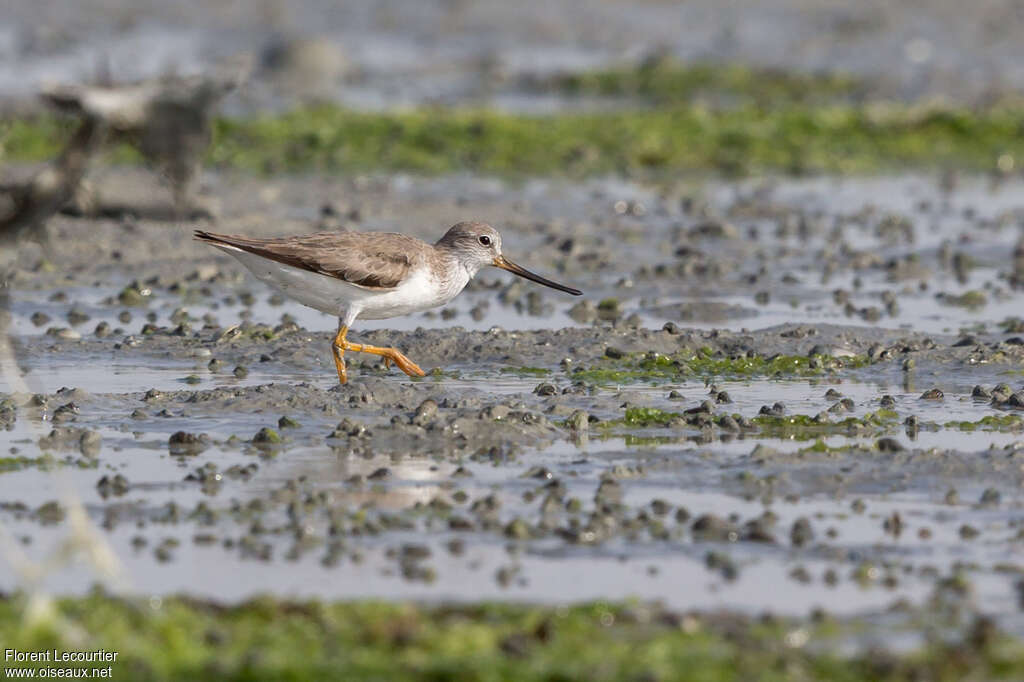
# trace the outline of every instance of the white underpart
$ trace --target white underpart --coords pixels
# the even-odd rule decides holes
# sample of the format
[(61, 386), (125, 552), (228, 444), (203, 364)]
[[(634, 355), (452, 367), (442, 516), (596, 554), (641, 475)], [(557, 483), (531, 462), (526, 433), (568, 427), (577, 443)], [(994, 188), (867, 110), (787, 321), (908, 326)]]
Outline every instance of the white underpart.
[(357, 317), (365, 319), (385, 319), (425, 310), (445, 304), (459, 294), (471, 278), (470, 273), (461, 267), (454, 268), (456, 276), (443, 283), (438, 282), (427, 267), (414, 268), (402, 283), (393, 289), (375, 290), (351, 284), (342, 280), (290, 266), (226, 245), (216, 244), (217, 247), (236, 258), (259, 279), (300, 303), (325, 313), (338, 316), (342, 325), (351, 326)]

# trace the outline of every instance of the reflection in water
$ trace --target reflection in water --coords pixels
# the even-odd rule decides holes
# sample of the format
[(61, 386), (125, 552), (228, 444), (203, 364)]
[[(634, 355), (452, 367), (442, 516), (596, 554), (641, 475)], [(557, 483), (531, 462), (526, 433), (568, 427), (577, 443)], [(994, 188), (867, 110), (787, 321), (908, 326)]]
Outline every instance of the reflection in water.
[[(186, 297), (158, 286), (143, 308), (104, 302), (128, 282), (111, 280), (63, 291), (18, 290), (13, 322), (21, 342), (44, 347), (47, 329), (68, 326), (86, 336), (101, 321), (111, 327), (110, 349), (90, 354), (34, 352), (25, 379), (32, 391), (52, 394), (63, 386), (85, 386), (69, 426), (95, 432), (101, 442), (98, 465), (71, 436), (52, 452), (114, 543), (141, 590), (186, 591), (230, 599), (260, 591), (321, 596), (552, 600), (649, 596), (685, 608), (737, 608), (802, 614), (817, 605), (842, 614), (927, 597), (937, 578), (969, 565), (975, 600), (1001, 614), (1015, 609), (1012, 579), (997, 570), (1012, 549), (1020, 503), (1019, 431), (968, 431), (941, 425), (1004, 414), (970, 396), (972, 386), (1010, 380), (1002, 366), (951, 367), (903, 372), (895, 362), (815, 379), (722, 381), (717, 384), (733, 401), (715, 405), (716, 413), (756, 417), (762, 407), (784, 402), (784, 415), (816, 415), (847, 399), (828, 419), (861, 418), (891, 404), (898, 417), (863, 433), (820, 431), (731, 432), (686, 426), (643, 428), (618, 424), (626, 404), (680, 413), (710, 398), (703, 381), (603, 386), (585, 394), (560, 394), (573, 377), (554, 366), (543, 378), (557, 387), (554, 396), (535, 395), (538, 377), (494, 374), (494, 367), (453, 367), (461, 375), (429, 385), (431, 392), (477, 408), (516, 401), (558, 425), (580, 408), (596, 420), (574, 437), (559, 427), (550, 443), (513, 442), (492, 457), (427, 439), (404, 448), (374, 437), (350, 448), (325, 437), (350, 407), (343, 403), (295, 415), (302, 426), (285, 431), (281, 447), (261, 449), (251, 445), (252, 434), (275, 424), (285, 403), (241, 400), (227, 408), (180, 403), (149, 407), (139, 396), (151, 387), (167, 392), (308, 382), (318, 390), (334, 386), (331, 370), (253, 362), (246, 377), (208, 370), (202, 352), (138, 364), (122, 360), (111, 346), (148, 323), (169, 327), (190, 316), (197, 329), (208, 314), (224, 327), (244, 318), (275, 325), (286, 312), (308, 329), (331, 330), (336, 320), (302, 308), (273, 305), (269, 291), (248, 280), (230, 295)], [(883, 293), (895, 290), (900, 305), (876, 324), (932, 331), (986, 322), (991, 332), (1014, 301), (993, 294), (980, 310), (948, 305), (934, 295), (983, 289), (1004, 265), (1014, 230), (979, 231), (969, 244), (955, 240), (967, 224), (957, 209), (944, 218), (920, 220), (913, 245), (892, 243), (868, 220), (843, 234), (850, 250), (877, 251), (881, 264), (915, 251), (934, 266), (947, 239), (983, 264), (963, 273), (938, 269), (926, 289), (881, 265), (836, 271), (825, 284), (811, 274), (829, 231), (804, 244), (751, 217), (742, 228), (759, 227), (755, 244), (703, 239), (703, 254), (722, 260), (737, 254), (736, 279), (724, 278), (699, 299), (757, 312), (706, 324), (735, 329), (801, 320), (870, 324), (858, 311), (849, 320), (839, 299), (884, 310)], [(648, 326), (660, 327), (672, 306), (684, 306), (678, 279), (640, 276), (638, 263), (665, 263), (659, 249), (680, 217), (649, 211), (649, 239), (617, 239), (612, 266), (600, 272), (577, 265), (599, 300)], [(491, 278), (455, 302), (455, 318), (414, 316), (384, 323), (388, 328), (447, 326), (524, 328), (580, 324), (561, 301), (515, 296)], [(876, 181), (778, 183), (776, 200), (821, 206), (830, 217), (855, 212), (868, 198), (883, 210), (914, 213), (916, 200), (935, 192), (926, 181), (904, 178), (880, 192)], [(47, 551), (57, 529), (37, 523), (33, 513), (57, 495), (37, 466), (4, 473), (4, 513), (31, 553)], [(593, 187), (538, 183), (508, 190), (514, 199), (529, 193), (535, 214), (594, 218)], [(30, 425), (51, 429), (53, 412), (72, 398), (53, 395), (46, 409), (19, 408), (12, 431), (2, 432), (4, 451), (34, 452)], [(742, 279), (759, 269), (754, 250), (783, 248), (776, 270), (793, 275), (765, 303)], [(411, 390), (400, 406), (360, 405), (359, 418), (382, 431), (408, 417), (422, 396)], [(1019, 199), (1021, 184), (1013, 182), (991, 196), (968, 184), (964, 196), (987, 220)], [(699, 516), (735, 526), (738, 542), (696, 540), (690, 527)], [(211, 445), (192, 457), (171, 456), (167, 440), (178, 431), (207, 436)], [(405, 580), (395, 559), (405, 551), (435, 569), (434, 583)], [(408, 181), (427, 196), (451, 195), (455, 180)], [(800, 518), (814, 527), (814, 538), (798, 548), (789, 536)], [(53, 578), (59, 589), (85, 590), (86, 578), (71, 572)], [(591, 523), (610, 528), (606, 542), (588, 544), (580, 530)], [(179, 542), (169, 561), (155, 559), (154, 546), (169, 539)], [(733, 184), (711, 199), (726, 208), (739, 192)], [(935, 386), (947, 393), (944, 401), (920, 401), (920, 393)], [(123, 476), (126, 490), (98, 486), (101, 477)], [(624, 237), (639, 234), (640, 226), (619, 225)], [(619, 185), (602, 194), (646, 191)], [(0, 571), (0, 588), (13, 585), (12, 575)], [(913, 415), (919, 427), (907, 430), (902, 422)]]

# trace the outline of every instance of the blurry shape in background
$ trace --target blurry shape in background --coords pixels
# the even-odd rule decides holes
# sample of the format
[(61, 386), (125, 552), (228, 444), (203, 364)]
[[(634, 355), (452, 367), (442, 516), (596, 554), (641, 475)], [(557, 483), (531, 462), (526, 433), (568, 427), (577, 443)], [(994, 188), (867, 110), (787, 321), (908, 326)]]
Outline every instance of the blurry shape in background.
[[(75, 112), (100, 122), (111, 130), (111, 141), (124, 141), (137, 149), (151, 166), (171, 187), (176, 217), (211, 217), (208, 209), (198, 201), (197, 188), (203, 157), (212, 140), (212, 119), (223, 97), (246, 81), (251, 71), (251, 58), (241, 58), (227, 63), (207, 74), (185, 77), (170, 75), (133, 84), (119, 85), (68, 85), (53, 87), (45, 92), (44, 98), (58, 109)], [(97, 201), (99, 213), (110, 213), (110, 207), (104, 209)]]
[(79, 126), (58, 157), (40, 170), (27, 181), (0, 188), (0, 244), (11, 258), (16, 251), (12, 246), (25, 239), (32, 239), (45, 245), (46, 239), (45, 225), (47, 221), (75, 196), (79, 189), (90, 161), (106, 138), (107, 126), (100, 118), (85, 113)]
[(260, 54), (260, 75), (273, 81), (281, 92), (304, 99), (326, 101), (332, 98), (338, 84), (354, 72), (354, 67), (338, 44), (330, 39), (320, 37), (277, 35), (270, 39)]

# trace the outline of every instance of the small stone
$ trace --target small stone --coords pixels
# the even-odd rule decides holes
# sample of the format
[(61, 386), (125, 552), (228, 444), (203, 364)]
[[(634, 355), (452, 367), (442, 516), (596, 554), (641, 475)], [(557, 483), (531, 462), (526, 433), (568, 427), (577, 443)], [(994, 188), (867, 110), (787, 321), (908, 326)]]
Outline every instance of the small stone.
[(615, 480), (611, 478), (605, 477), (602, 480), (595, 494), (595, 503), (600, 506), (621, 504), (623, 495), (621, 485)]
[(345, 418), (336, 426), (333, 432), (328, 435), (328, 438), (337, 439), (343, 439), (363, 437), (368, 435), (369, 431), (364, 425), (349, 418)]
[(985, 400), (990, 400), (992, 397), (992, 392), (983, 386), (979, 384), (971, 391), (971, 397), (979, 398)]
[(533, 466), (527, 470), (527, 471), (520, 475), (520, 478), (531, 478), (543, 480), (551, 480), (554, 478), (554, 474), (550, 470), (545, 467), (539, 466)]
[(80, 411), (77, 405), (73, 402), (70, 402), (58, 407), (54, 412), (51, 419), (55, 423), (61, 423), (75, 420)]
[(56, 338), (66, 340), (77, 340), (81, 339), (81, 334), (73, 329), (67, 328), (50, 327), (46, 332), (47, 335)]
[(264, 427), (253, 437), (252, 442), (258, 444), (277, 444), (282, 442), (282, 439), (279, 434), (275, 430), (268, 427)]
[(804, 517), (800, 517), (794, 523), (790, 532), (790, 539), (792, 544), (799, 547), (804, 545), (813, 540), (814, 534), (809, 520)]
[(750, 542), (773, 543), (777, 542), (768, 528), (768, 526), (763, 519), (758, 518), (749, 521), (743, 526), (742, 533), (742, 540)]
[(513, 539), (522, 540), (529, 539), (531, 534), (529, 525), (521, 519), (515, 519), (505, 526), (504, 532), (505, 536)]
[(691, 529), (695, 539), (703, 541), (715, 541), (734, 542), (739, 539), (739, 532), (735, 524), (719, 516), (711, 514), (704, 514), (696, 519), (693, 523)]
[(1000, 383), (993, 388), (991, 392), (992, 394), (992, 400), (997, 403), (1007, 402), (1013, 392), (1012, 388), (1006, 383)]
[(549, 396), (556, 395), (557, 391), (556, 387), (552, 384), (548, 383), (541, 383), (534, 389), (533, 393), (540, 396)]
[(770, 416), (781, 416), (785, 415), (785, 408), (784, 404), (780, 402), (776, 402), (771, 406), (763, 405), (758, 414)]
[(50, 501), (40, 506), (36, 511), (36, 515), (39, 521), (44, 525), (60, 523), (66, 517), (66, 511), (57, 501)]
[(178, 431), (171, 435), (169, 439), (169, 447), (171, 455), (196, 455), (208, 445), (208, 437), (204, 434), (198, 435), (182, 431)]
[(876, 447), (880, 452), (891, 453), (900, 452), (905, 450), (905, 448), (897, 439), (890, 437), (885, 437), (877, 439), (876, 443)]
[(278, 428), (282, 429), (289, 428), (300, 428), (300, 423), (294, 419), (288, 416), (281, 416), (278, 421)]
[(664, 516), (671, 510), (671, 506), (667, 501), (657, 498), (651, 502), (651, 508), (653, 513), (658, 516)]
[(575, 410), (570, 416), (567, 421), (568, 427), (577, 432), (587, 431), (589, 428), (589, 416), (587, 412), (583, 410)]
[(968, 524), (965, 524), (960, 527), (959, 532), (960, 537), (965, 540), (971, 540), (975, 538), (980, 535), (980, 531), (976, 528)]
[(735, 239), (739, 237), (740, 233), (739, 229), (731, 223), (723, 220), (711, 219), (697, 224), (690, 229), (690, 233), (691, 237), (699, 238), (720, 239)]
[(76, 326), (89, 320), (90, 316), (82, 311), (77, 309), (72, 309), (67, 313), (66, 318), (71, 326)]
[(725, 431), (736, 432), (740, 431), (741, 429), (740, 425), (734, 417), (730, 415), (722, 415), (718, 421), (718, 426)]
[(95, 431), (87, 431), (81, 435), (79, 442), (79, 448), (84, 455), (91, 457), (98, 455), (100, 450), (102, 439), (99, 433)]
[(422, 426), (433, 420), (438, 413), (439, 407), (436, 401), (428, 398), (422, 401), (417, 408), (412, 419), (412, 423)]
[(129, 285), (123, 289), (118, 295), (118, 302), (123, 305), (130, 306), (135, 306), (142, 305), (145, 301), (145, 297), (142, 290), (135, 285)]
[(499, 404), (488, 407), (482, 412), (482, 417), (495, 421), (500, 421), (507, 418), (511, 412), (511, 408), (504, 404)]
[(698, 406), (684, 410), (684, 414), (691, 415), (710, 415), (714, 413), (715, 407), (711, 401), (706, 400), (701, 402)]
[(999, 504), (1001, 500), (1001, 494), (993, 488), (989, 488), (984, 490), (978, 503), (983, 506), (995, 506)]
[(605, 356), (612, 359), (620, 359), (625, 357), (625, 353), (621, 350), (617, 348), (613, 347), (608, 347), (605, 351)]

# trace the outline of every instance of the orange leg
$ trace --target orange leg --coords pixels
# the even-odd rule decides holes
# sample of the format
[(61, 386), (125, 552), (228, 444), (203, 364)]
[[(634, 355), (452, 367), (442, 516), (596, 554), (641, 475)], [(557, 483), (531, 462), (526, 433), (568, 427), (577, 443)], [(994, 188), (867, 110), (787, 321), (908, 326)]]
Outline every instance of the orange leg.
[(332, 349), (340, 383), (347, 383), (347, 375), (343, 357), (345, 351), (362, 352), (382, 356), (387, 367), (392, 361), (409, 376), (425, 376), (425, 372), (406, 356), (395, 348), (387, 348), (349, 342), (345, 339), (348, 330), (347, 326), (341, 326), (332, 344)]
[(332, 352), (340, 384), (347, 384), (347, 374), (345, 362), (343, 357), (346, 343), (345, 338), (348, 328), (344, 326), (341, 326), (332, 344)]

